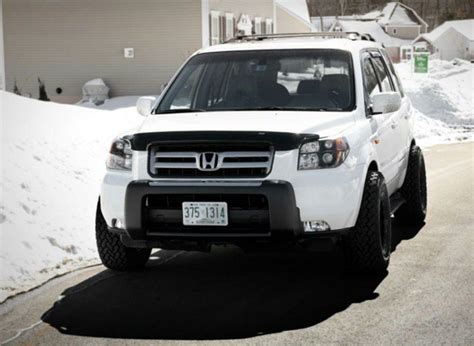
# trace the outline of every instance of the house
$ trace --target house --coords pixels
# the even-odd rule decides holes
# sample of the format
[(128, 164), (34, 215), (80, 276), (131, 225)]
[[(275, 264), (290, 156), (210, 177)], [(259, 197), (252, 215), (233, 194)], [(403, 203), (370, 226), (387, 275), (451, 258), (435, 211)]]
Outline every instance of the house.
[(357, 15), (338, 17), (334, 19), (329, 31), (355, 31), (361, 34), (370, 34), (375, 40), (383, 45), (394, 62), (400, 62), (403, 48), (409, 46), (414, 38), (427, 31), (428, 25), (413, 9), (399, 2), (390, 2), (380, 8), (363, 15)]
[(161, 86), (169, 80), (184, 61), (195, 51), (206, 46), (221, 43), (235, 36), (238, 32), (247, 34), (256, 33), (311, 31), (310, 21), (305, 0), (96, 0), (92, 1), (76, 0), (0, 0), (0, 4), (3, 14), (4, 63), (6, 90), (12, 91), (16, 85), (23, 95), (38, 97), (38, 77), (44, 82), (48, 96), (52, 101), (72, 103), (81, 100), (81, 86), (90, 79), (102, 78), (110, 88), (110, 96), (158, 94)]
[(427, 32), (428, 24), (418, 15), (416, 11), (400, 2), (388, 2), (383, 8), (373, 11), (361, 16), (359, 20), (375, 20), (384, 30), (387, 34), (393, 37), (403, 39), (408, 39), (412, 40), (419, 35)]
[(406, 40), (391, 36), (385, 32), (383, 28), (374, 20), (367, 20), (365, 21), (346, 19), (347, 20), (337, 19), (333, 24), (329, 31), (340, 31), (357, 32), (361, 34), (368, 34), (376, 41), (380, 43), (384, 46), (392, 61), (396, 62), (400, 62), (400, 47), (411, 44), (411, 40)]
[(461, 20), (447, 21), (429, 33), (425, 33), (418, 36), (412, 43), (415, 47), (420, 46), (425, 47), (430, 53), (435, 54), (441, 59), (446, 60), (450, 60), (455, 58), (459, 58), (474, 61), (474, 19), (468, 19), (466, 20)]

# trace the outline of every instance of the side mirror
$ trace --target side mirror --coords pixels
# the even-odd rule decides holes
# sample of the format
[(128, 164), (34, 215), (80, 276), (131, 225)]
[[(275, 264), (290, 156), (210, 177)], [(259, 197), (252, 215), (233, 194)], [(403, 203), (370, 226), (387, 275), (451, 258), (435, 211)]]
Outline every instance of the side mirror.
[(372, 114), (389, 113), (394, 112), (401, 108), (401, 95), (397, 92), (382, 92), (382, 93), (371, 96), (372, 104)]
[(155, 97), (151, 96), (143, 96), (145, 97), (140, 97), (137, 101), (136, 107), (139, 114), (143, 115), (142, 116), (149, 116), (155, 104), (157, 99)]

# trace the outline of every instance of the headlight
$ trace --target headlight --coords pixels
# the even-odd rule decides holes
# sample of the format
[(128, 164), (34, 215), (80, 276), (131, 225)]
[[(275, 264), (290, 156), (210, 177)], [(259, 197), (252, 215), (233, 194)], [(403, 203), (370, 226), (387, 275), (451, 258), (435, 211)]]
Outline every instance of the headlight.
[(132, 166), (132, 158), (133, 154), (130, 143), (127, 139), (119, 138), (112, 143), (110, 151), (106, 163), (107, 168), (111, 169), (122, 170), (131, 170)]
[(346, 158), (349, 152), (349, 146), (345, 138), (341, 137), (336, 139), (330, 139), (303, 143), (300, 148), (299, 155), (298, 170), (305, 170), (327, 168), (333, 168), (339, 166)]

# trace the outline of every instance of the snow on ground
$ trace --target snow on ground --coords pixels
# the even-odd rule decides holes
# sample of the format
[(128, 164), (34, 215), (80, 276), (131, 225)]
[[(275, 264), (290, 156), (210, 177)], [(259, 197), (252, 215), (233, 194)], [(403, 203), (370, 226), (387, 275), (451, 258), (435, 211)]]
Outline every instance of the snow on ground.
[(0, 303), (9, 296), (36, 286), (57, 275), (98, 261), (95, 245), (94, 228), (95, 210), (100, 183), (105, 169), (105, 160), (109, 145), (117, 134), (140, 123), (141, 118), (137, 113), (125, 108), (110, 112), (29, 99), (0, 91), (1, 128), (0, 187)]
[[(0, 303), (10, 296), (37, 286), (55, 276), (83, 266), (98, 263), (94, 233), (95, 208), (108, 147), (113, 138), (127, 128), (139, 125), (141, 118), (134, 109), (137, 96), (114, 97), (98, 107), (88, 102), (79, 106), (36, 101), (0, 91), (1, 129), (0, 176)], [(453, 142), (473, 137), (473, 65), (460, 61), (450, 62), (430, 61), (430, 73), (423, 75), (412, 74), (408, 63), (395, 65), (414, 106), (415, 134), (419, 143), (424, 146), (446, 142)]]
[(95, 103), (89, 102), (79, 102), (77, 105), (84, 107), (96, 109), (113, 111), (114, 110), (126, 108), (135, 107), (137, 101), (140, 96), (121, 96), (105, 100), (104, 104), (98, 105), (93, 104)]
[(415, 137), (422, 146), (426, 146), (441, 143), (455, 142), (474, 138), (474, 65), (466, 61), (460, 60), (447, 61), (437, 60), (429, 60), (429, 74), (416, 74), (412, 72), (411, 63), (401, 63), (395, 65), (406, 93), (412, 102), (415, 122)]

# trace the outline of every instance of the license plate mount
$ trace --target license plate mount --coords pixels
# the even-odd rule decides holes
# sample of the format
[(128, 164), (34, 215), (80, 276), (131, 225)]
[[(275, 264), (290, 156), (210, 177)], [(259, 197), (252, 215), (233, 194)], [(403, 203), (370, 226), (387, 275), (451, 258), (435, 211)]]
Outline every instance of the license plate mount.
[(182, 202), (183, 224), (185, 226), (228, 226), (228, 208), (226, 202)]

